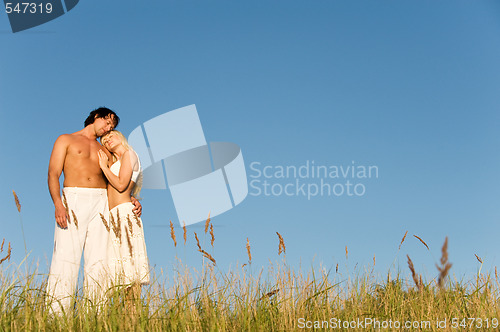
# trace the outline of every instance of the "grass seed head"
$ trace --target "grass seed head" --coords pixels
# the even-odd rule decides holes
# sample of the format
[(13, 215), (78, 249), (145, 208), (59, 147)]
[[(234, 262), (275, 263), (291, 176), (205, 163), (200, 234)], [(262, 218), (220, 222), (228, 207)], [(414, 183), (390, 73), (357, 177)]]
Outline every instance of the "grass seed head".
[(279, 289), (278, 289), (271, 291), (265, 294), (260, 298), (258, 299), (261, 300), (265, 298), (268, 298), (278, 293), (279, 291)]
[(183, 234), (184, 244), (186, 244), (187, 238), (187, 231), (186, 226), (184, 220), (183, 222)]
[(63, 204), (64, 205), (66, 212), (67, 216), (69, 216), (69, 210), (66, 196), (64, 192), (64, 191), (62, 192)]
[(108, 223), (104, 217), (105, 216), (101, 213), (100, 212), (100, 217), (108, 233), (110, 232), (110, 227), (109, 227)]
[(128, 246), (129, 250), (130, 257), (133, 257), (133, 249), (131, 240), (129, 232), (127, 228), (125, 228), (127, 241)]
[(452, 264), (448, 262), (448, 254), (447, 250), (448, 244), (448, 238), (446, 237), (444, 243), (442, 247), (442, 255), (440, 260), (441, 266), (436, 266), (439, 272), (438, 281), (438, 287), (442, 289), (444, 285), (444, 281), (448, 273), (452, 266)]
[(127, 215), (127, 222), (131, 236), (133, 235), (133, 225), (129, 215)]
[(213, 225), (211, 222), (210, 227), (211, 242), (211, 246), (213, 247), (215, 238), (214, 237)]
[(407, 235), (408, 231), (406, 231), (400, 243), (399, 248), (400, 249), (403, 243), (404, 242)]
[[(73, 218), (74, 223), (77, 229), (78, 229), (78, 220), (74, 211), (72, 209), (71, 211)], [(69, 218), (68, 219), (69, 221)]]
[(204, 229), (205, 234), (206, 234), (209, 228), (210, 220), (211, 222), (210, 216), (210, 212), (209, 215), (205, 223), (205, 231)]
[(135, 212), (133, 216), (136, 221), (137, 226), (140, 228), (142, 227), (141, 224), (141, 223), (139, 219), (135, 214)]
[(283, 238), (279, 232), (276, 232), (279, 238), (279, 247), (278, 254), (279, 256), (282, 252), (286, 254), (286, 249), (285, 244)]
[(119, 218), (116, 219), (116, 221), (113, 215), (114, 214), (110, 214), (110, 224), (114, 234), (115, 234), (116, 238), (118, 238), (120, 242), (120, 244), (122, 243), (121, 234), (121, 226)]
[(2, 259), (0, 259), (0, 264), (2, 264), (5, 260), (9, 260), (10, 262), (11, 254), (11, 245), (9, 241), (7, 253), (6, 257), (5, 257)]
[(21, 212), (21, 205), (18, 197), (15, 191), (14, 190), (12, 191), (14, 196), (16, 206), (19, 213)]
[(199, 250), (202, 250), (200, 245), (198, 237), (196, 232), (194, 232), (195, 237), (197, 244)]
[(170, 221), (170, 231), (171, 237), (174, 243), (175, 248), (177, 244), (176, 239), (175, 233), (172, 221)]
[(416, 235), (412, 235), (416, 238), (429, 250), (429, 248), (427, 244), (419, 237)]
[(216, 264), (216, 262), (214, 258), (208, 253), (202, 249), (199, 249), (199, 252), (201, 252), (203, 256), (210, 260), (215, 266)]
[(246, 246), (248, 258), (249, 260), (249, 265), (251, 262), (252, 258), (250, 249), (251, 249), (249, 242), (249, 240), (247, 237), (247, 242)]
[(423, 285), (421, 277), (415, 271), (413, 263), (409, 256), (410, 255), (407, 255), (408, 263), (409, 268), (412, 274), (412, 278), (413, 278), (415, 284), (419, 290), (421, 290), (423, 289)]

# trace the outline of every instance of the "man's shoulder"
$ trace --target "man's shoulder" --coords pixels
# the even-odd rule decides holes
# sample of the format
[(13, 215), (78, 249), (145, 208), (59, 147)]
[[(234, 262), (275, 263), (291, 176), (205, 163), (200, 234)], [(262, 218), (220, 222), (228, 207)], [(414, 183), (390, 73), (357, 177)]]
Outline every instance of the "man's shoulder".
[(56, 140), (56, 144), (63, 144), (69, 142), (72, 138), (72, 134), (61, 134)]
[(58, 137), (57, 140), (66, 141), (80, 141), (78, 140), (92, 141), (92, 139), (90, 139), (81, 133), (81, 131), (76, 132), (67, 134), (63, 134)]
[(80, 141), (84, 141), (89, 140), (77, 132), (76, 133), (64, 134), (60, 135), (56, 140), (55, 144), (58, 145), (66, 145), (79, 144)]

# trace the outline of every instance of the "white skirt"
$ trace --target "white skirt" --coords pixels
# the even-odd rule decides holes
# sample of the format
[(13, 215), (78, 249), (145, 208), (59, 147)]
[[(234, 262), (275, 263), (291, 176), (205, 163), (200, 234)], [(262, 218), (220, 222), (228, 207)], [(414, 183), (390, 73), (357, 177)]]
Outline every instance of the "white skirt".
[(123, 203), (110, 210), (109, 220), (108, 225), (110, 234), (108, 244), (108, 265), (111, 275), (113, 284), (130, 284), (135, 283), (146, 284), (150, 282), (149, 273), (149, 267), (145, 242), (142, 220), (133, 213), (134, 204), (130, 203)]

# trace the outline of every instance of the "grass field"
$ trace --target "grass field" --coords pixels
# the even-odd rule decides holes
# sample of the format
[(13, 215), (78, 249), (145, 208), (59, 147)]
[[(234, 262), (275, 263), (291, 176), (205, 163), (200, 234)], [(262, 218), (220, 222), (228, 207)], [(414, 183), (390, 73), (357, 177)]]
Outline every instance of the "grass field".
[[(348, 276), (324, 270), (296, 271), (286, 263), (286, 250), (284, 238), (277, 232), (277, 244), (280, 260), (254, 273), (257, 267), (252, 267), (251, 244), (247, 241), (248, 262), (235, 269), (224, 272), (219, 268), (209, 249), (200, 247), (197, 233), (195, 239), (204, 263), (201, 271), (195, 271), (178, 260), (174, 275), (151, 272), (151, 283), (143, 288), (141, 297), (132, 299), (127, 296), (127, 285), (110, 289), (105, 300), (98, 304), (91, 303), (81, 292), (75, 296), (73, 309), (61, 316), (50, 314), (46, 303), (51, 301), (45, 292), (47, 276), (40, 276), (36, 267), (30, 268), (23, 262), (19, 267), (9, 263), (11, 247), (7, 239), (3, 242), (0, 252), (0, 331), (272, 331), (309, 330), (407, 330), (438, 331), (478, 330), (499, 330), (499, 281), (497, 273), (493, 276), (479, 272), (471, 281), (450, 280), (449, 274), (451, 265), (448, 261), (447, 240), (443, 243), (441, 259), (434, 278), (429, 281), (419, 275), (408, 256), (408, 275), (377, 277), (369, 269), (364, 274)], [(205, 236), (214, 239), (213, 229), (208, 219), (205, 226)], [(172, 241), (178, 242), (172, 226), (171, 231)], [(187, 233), (184, 227), (183, 242), (187, 240)], [(399, 246), (405, 241), (406, 233)]]

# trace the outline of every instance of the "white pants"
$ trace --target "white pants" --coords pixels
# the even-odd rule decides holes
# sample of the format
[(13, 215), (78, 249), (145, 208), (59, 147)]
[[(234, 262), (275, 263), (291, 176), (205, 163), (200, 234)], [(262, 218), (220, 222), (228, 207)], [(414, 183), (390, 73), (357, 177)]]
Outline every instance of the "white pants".
[(99, 188), (83, 188), (67, 187), (62, 189), (67, 201), (67, 206), (69, 213), (68, 227), (64, 230), (56, 223), (55, 227), (53, 256), (48, 281), (47, 290), (52, 310), (56, 313), (61, 313), (62, 309), (66, 311), (70, 308), (76, 288), (82, 252), (84, 249), (84, 284), (85, 296), (94, 303), (102, 300), (103, 292), (107, 289), (106, 276), (106, 260), (107, 246), (109, 234), (106, 229), (101, 218), (101, 213), (107, 221), (109, 212), (108, 207), (107, 190)]

